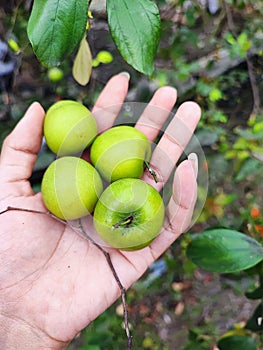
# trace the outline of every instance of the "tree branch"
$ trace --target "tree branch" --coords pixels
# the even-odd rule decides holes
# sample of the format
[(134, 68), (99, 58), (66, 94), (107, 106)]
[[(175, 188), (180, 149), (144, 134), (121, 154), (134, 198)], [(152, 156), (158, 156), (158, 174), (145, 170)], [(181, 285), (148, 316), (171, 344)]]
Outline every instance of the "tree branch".
[(253, 99), (253, 107), (252, 114), (256, 114), (259, 112), (260, 108), (260, 96), (257, 84), (256, 79), (254, 72), (253, 65), (250, 59), (248, 53), (246, 56), (246, 61), (248, 69), (248, 73), (250, 81), (252, 91)]

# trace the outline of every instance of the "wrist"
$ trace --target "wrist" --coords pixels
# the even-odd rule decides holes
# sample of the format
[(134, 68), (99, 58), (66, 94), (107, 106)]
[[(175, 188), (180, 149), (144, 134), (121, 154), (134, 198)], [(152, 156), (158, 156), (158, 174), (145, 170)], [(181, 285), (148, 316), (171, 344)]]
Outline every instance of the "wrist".
[(51, 350), (62, 350), (67, 349), (68, 344), (52, 339), (42, 331), (28, 324), (24, 321), (16, 317), (4, 317), (0, 314), (0, 349), (5, 350), (37, 350), (35, 349), (44, 350), (48, 349)]

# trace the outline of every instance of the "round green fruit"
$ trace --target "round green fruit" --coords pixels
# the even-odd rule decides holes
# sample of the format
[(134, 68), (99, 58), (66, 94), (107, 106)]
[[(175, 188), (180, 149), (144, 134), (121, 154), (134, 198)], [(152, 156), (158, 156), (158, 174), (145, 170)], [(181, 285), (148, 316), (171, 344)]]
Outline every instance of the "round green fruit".
[(102, 181), (99, 174), (91, 164), (80, 158), (71, 156), (67, 156), (57, 159), (52, 162), (44, 173), (41, 185), (42, 196), (45, 205), (50, 212), (57, 217), (66, 220), (74, 220), (87, 215), (93, 212), (96, 203), (103, 189)]
[(53, 152), (60, 156), (73, 155), (79, 154), (83, 152), (85, 148), (91, 144), (97, 135), (97, 124), (91, 112), (83, 105), (77, 101), (69, 100), (62, 100), (53, 104), (47, 111), (44, 121), (44, 134), (47, 145)]
[(115, 181), (106, 188), (99, 199), (95, 207), (94, 214), (94, 225), (97, 232), (104, 242), (115, 248), (123, 250), (134, 250), (141, 249), (151, 243), (154, 238), (158, 235), (163, 225), (165, 210), (163, 201), (158, 191), (153, 187), (142, 180), (131, 178), (126, 178)]
[(140, 178), (143, 173), (145, 161), (149, 161), (151, 154), (151, 145), (147, 137), (139, 130), (130, 126), (123, 125), (119, 126), (116, 126), (109, 129), (97, 137), (91, 147), (91, 152), (90, 154), (91, 160), (95, 167), (99, 172), (107, 181), (112, 182), (122, 178)]
[(50, 80), (50, 81), (54, 82), (58, 82), (62, 79), (64, 75), (63, 71), (59, 68), (57, 67), (53, 67), (48, 70), (48, 77)]

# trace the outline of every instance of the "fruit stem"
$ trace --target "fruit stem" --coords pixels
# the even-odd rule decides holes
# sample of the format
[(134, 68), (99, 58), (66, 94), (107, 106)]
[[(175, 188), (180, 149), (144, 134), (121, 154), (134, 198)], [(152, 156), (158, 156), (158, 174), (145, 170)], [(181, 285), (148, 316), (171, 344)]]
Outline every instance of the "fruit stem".
[(131, 215), (126, 218), (120, 221), (113, 225), (113, 228), (118, 228), (122, 226), (126, 226), (127, 228), (133, 221), (134, 217), (135, 216)]
[(151, 168), (149, 163), (146, 161), (144, 161), (145, 164), (147, 169), (152, 176), (155, 182), (158, 183), (158, 178), (156, 172)]

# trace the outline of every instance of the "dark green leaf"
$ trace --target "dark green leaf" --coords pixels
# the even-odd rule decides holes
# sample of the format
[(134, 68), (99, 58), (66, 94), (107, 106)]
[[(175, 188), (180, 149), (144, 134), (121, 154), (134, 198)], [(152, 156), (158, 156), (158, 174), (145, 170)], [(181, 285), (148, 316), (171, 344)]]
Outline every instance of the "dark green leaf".
[(213, 229), (197, 235), (189, 244), (187, 252), (188, 257), (197, 265), (201, 268), (210, 271), (222, 273), (238, 272), (249, 268), (255, 265), (263, 259), (263, 247), (254, 239), (242, 233), (233, 230), (225, 229)]
[(263, 304), (261, 303), (260, 303), (255, 310), (253, 314), (249, 320), (248, 320), (245, 328), (250, 330), (254, 332), (262, 332), (263, 330)]
[(231, 336), (223, 338), (218, 342), (218, 348), (221, 350), (257, 350), (256, 340), (252, 338), (253, 337), (234, 335), (236, 336)]
[(34, 0), (33, 7), (29, 20), (27, 30), (29, 39), (32, 45), (34, 51), (39, 61), (44, 65), (50, 67), (58, 65), (65, 57), (65, 56), (73, 51), (82, 39), (86, 29), (88, 8), (89, 0)]
[(259, 287), (254, 290), (250, 292), (246, 292), (245, 294), (248, 299), (256, 300), (257, 299), (261, 299), (263, 296), (263, 285), (260, 285)]
[(157, 6), (152, 0), (107, 0), (107, 7), (108, 21), (112, 36), (118, 49), (125, 60), (137, 70), (148, 75), (152, 73), (154, 68), (153, 62), (158, 47), (160, 35), (160, 14)]

